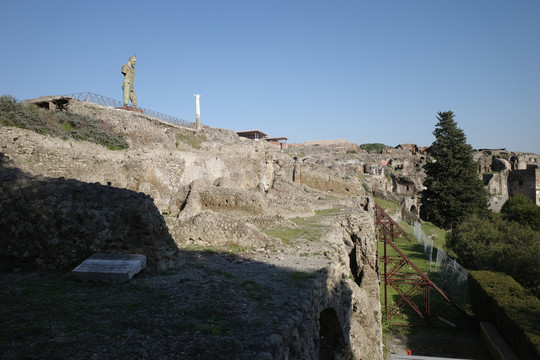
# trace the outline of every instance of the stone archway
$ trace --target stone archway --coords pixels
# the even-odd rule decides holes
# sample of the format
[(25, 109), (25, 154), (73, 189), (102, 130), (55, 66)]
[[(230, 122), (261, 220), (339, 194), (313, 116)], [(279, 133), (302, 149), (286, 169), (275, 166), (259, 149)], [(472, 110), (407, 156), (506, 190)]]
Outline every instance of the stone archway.
[(320, 313), (319, 320), (320, 327), (319, 340), (319, 360), (334, 360), (337, 355), (345, 356), (347, 352), (347, 348), (341, 324), (334, 309), (332, 308), (327, 308)]
[(414, 205), (412, 205), (410, 209), (410, 212), (413, 214), (418, 215), (418, 210), (416, 206)]

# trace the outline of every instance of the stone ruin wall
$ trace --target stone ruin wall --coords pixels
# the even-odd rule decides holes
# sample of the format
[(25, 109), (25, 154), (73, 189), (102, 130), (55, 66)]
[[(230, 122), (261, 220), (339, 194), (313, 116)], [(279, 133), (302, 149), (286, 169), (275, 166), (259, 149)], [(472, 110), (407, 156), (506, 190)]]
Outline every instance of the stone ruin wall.
[(0, 252), (4, 261), (19, 262), (31, 268), (70, 270), (92, 254), (102, 252), (143, 253), (147, 256), (148, 266), (155, 271), (160, 267), (172, 265), (179, 249), (167, 230), (165, 222), (151, 198), (145, 194), (99, 184), (61, 178), (49, 178), (37, 175), (31, 175), (20, 170), (7, 157), (0, 153)]
[(376, 269), (376, 242), (374, 238), (372, 207), (368, 213), (358, 213), (342, 219), (340, 227), (326, 235), (325, 241), (336, 246), (339, 250), (334, 256), (331, 264), (317, 272), (316, 277), (310, 281), (309, 290), (301, 302), (299, 311), (293, 314), (289, 320), (280, 327), (281, 331), (270, 336), (271, 351), (261, 359), (286, 359), (295, 360), (318, 359), (321, 344), (319, 340), (322, 335), (341, 342), (350, 351), (342, 358), (361, 359), (382, 359), (382, 328), (381, 307), (379, 299), (379, 281)]
[[(332, 149), (314, 146), (288, 150), (289, 154), (295, 158), (295, 164), (310, 165), (315, 166), (315, 173), (309, 186), (317, 187), (317, 180), (322, 183), (328, 182), (330, 178), (326, 178), (320, 167), (329, 169), (333, 178), (347, 179), (349, 183), (355, 183), (359, 195), (369, 191), (375, 196), (401, 204), (400, 212), (391, 215), (398, 219), (404, 219), (408, 221), (418, 220), (419, 205), (417, 193), (422, 190), (425, 174), (422, 168), (426, 161), (426, 156), (422, 154), (412, 155), (408, 151), (404, 150), (381, 154), (356, 154), (340, 153)], [(325, 189), (337, 193), (354, 195), (350, 189), (345, 188)]]

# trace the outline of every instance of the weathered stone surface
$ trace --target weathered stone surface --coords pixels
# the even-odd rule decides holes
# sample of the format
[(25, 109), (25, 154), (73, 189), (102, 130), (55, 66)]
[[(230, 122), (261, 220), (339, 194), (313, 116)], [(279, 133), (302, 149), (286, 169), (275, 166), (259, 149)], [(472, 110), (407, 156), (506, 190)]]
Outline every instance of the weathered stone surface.
[(165, 222), (149, 196), (124, 189), (83, 182), (71, 179), (32, 176), (16, 168), (13, 163), (0, 153), (0, 256), (5, 260), (19, 262), (25, 266), (53, 269), (71, 269), (93, 253), (99, 252), (130, 253), (142, 253), (147, 256), (149, 267), (154, 270), (159, 260), (175, 258), (178, 250), (166, 227)]
[(94, 254), (85, 260), (72, 271), (73, 276), (78, 279), (86, 281), (94, 281), (115, 283), (118, 282), (126, 282), (146, 267), (146, 256), (141, 254)]

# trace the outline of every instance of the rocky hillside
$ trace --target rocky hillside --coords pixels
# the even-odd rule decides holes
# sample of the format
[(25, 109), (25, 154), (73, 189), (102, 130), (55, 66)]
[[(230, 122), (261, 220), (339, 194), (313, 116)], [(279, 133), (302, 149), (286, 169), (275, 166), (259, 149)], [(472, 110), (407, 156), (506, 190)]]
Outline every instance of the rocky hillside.
[[(186, 354), (208, 353), (205, 358), (257, 359), (311, 359), (338, 354), (343, 358), (382, 359), (382, 340), (376, 250), (373, 220), (373, 201), (368, 192), (372, 186), (363, 173), (367, 165), (345, 153), (336, 155), (338, 159), (331, 163), (323, 156), (283, 152), (269, 143), (240, 138), (232, 131), (204, 127), (200, 130), (170, 125), (140, 114), (64, 98), (61, 109), (50, 114), (67, 113), (85, 116), (99, 128), (123, 136), (129, 147), (120, 150), (69, 136), (57, 137), (11, 126), (1, 126), (0, 139), (2, 193), (0, 197), (0, 254), (5, 270), (60, 269), (69, 270), (94, 252), (141, 253), (147, 254), (151, 270), (167, 270), (170, 275), (144, 274), (132, 281), (137, 286), (159, 287), (174, 279), (175, 295), (190, 289), (198, 294), (197, 302), (174, 302), (164, 307), (177, 307), (182, 316), (170, 320), (192, 323), (158, 346), (145, 344), (149, 357), (182, 358), (161, 353), (172, 341), (185, 344)], [(217, 321), (198, 316), (197, 307), (220, 299), (226, 301), (232, 317), (218, 320), (223, 323), (235, 319), (239, 331), (214, 331)], [(102, 335), (107, 340), (91, 348), (95, 353), (104, 354), (112, 347), (124, 358), (133, 358), (129, 345), (104, 329)], [(36, 357), (47, 357), (46, 349), (14, 338), (8, 337), (0, 349), (9, 357), (17, 357), (17, 349), (34, 349)], [(214, 262), (203, 283), (199, 280), (201, 269), (209, 269), (193, 261), (208, 251), (218, 254), (236, 254)], [(3, 274), (5, 296), (12, 297), (22, 292), (11, 280), (15, 275)], [(77, 358), (77, 347), (57, 345), (56, 350), (71, 358)], [(215, 345), (222, 341), (234, 345), (235, 352), (227, 355)], [(79, 123), (66, 121), (61, 128), (75, 132)], [(50, 343), (54, 328), (42, 334), (44, 344)], [(374, 167), (373, 176), (390, 181)], [(246, 264), (260, 265), (256, 276)], [(239, 288), (234, 292), (220, 285), (226, 283)], [(254, 310), (235, 315), (239, 307)], [(40, 103), (47, 103), (56, 98), (40, 98)], [(290, 282), (291, 278), (305, 279), (300, 287), (298, 281)], [(199, 347), (207, 340), (214, 346)], [(125, 329), (137, 336), (138, 329)], [(266, 295), (255, 295), (264, 287)], [(232, 274), (218, 279), (215, 274)], [(241, 290), (249, 283), (251, 291)], [(246, 339), (245, 334), (258, 334)]]

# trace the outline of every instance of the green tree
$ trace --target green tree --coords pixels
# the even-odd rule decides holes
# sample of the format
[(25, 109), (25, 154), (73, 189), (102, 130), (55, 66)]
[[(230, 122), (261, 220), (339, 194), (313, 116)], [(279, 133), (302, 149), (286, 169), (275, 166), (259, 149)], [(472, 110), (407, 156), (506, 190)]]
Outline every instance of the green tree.
[(381, 151), (385, 148), (391, 148), (391, 147), (381, 143), (366, 143), (368, 144), (363, 144), (359, 145), (360, 148), (368, 152), (369, 153), (373, 152), (377, 153), (381, 153)]
[(536, 230), (540, 230), (540, 207), (535, 204), (532, 200), (520, 194), (510, 197), (501, 208), (501, 213), (506, 220), (518, 222), (523, 225), (527, 225)]
[(442, 228), (447, 229), (453, 228), (464, 219), (475, 213), (483, 215), (488, 213), (488, 195), (477, 172), (477, 165), (473, 159), (473, 148), (466, 143), (466, 136), (454, 120), (453, 111), (438, 112), (438, 122), (433, 133), (436, 139), (432, 145), (432, 161), (428, 161), (424, 166), (426, 177), (423, 185), (427, 188), (421, 192), (421, 217), (425, 220), (429, 221)]

